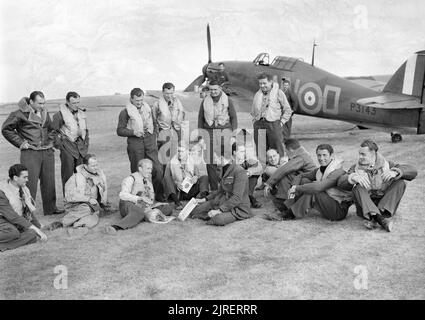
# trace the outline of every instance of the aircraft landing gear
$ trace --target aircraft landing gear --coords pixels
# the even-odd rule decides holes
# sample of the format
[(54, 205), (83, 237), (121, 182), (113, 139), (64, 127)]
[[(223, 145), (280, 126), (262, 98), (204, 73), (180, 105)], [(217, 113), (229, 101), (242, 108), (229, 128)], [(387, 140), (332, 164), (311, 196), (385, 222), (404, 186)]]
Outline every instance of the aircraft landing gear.
[(402, 137), (401, 134), (395, 132), (391, 132), (391, 139), (392, 143), (397, 143), (402, 141)]

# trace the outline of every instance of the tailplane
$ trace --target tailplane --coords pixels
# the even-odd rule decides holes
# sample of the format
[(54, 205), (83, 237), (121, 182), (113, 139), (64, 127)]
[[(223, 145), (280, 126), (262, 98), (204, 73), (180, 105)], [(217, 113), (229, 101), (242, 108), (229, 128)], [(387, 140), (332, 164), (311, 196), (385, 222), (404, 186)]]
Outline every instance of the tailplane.
[(382, 92), (388, 92), (413, 96), (423, 101), (419, 101), (423, 104), (424, 94), (425, 66), (425, 65), (425, 50), (417, 52), (400, 66), (400, 67), (387, 83)]

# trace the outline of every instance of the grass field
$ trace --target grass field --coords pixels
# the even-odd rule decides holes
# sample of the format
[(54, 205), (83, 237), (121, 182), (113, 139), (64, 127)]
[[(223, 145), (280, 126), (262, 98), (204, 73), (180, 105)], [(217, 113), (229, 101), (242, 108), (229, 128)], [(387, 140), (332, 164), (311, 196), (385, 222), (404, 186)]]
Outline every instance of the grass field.
[[(425, 152), (425, 136), (404, 136), (404, 141), (398, 145), (391, 144), (389, 134), (369, 130), (359, 131), (346, 123), (296, 116), (293, 126), (294, 134), (311, 153), (319, 143), (331, 143), (339, 156), (347, 160), (346, 167), (357, 158), (358, 145), (365, 138), (375, 139), (384, 155), (390, 160), (414, 164), (419, 171), (418, 178), (409, 184), (395, 219), (395, 228), (391, 234), (382, 230), (366, 231), (352, 206), (346, 220), (339, 222), (329, 222), (317, 216), (309, 216), (302, 220), (283, 222), (273, 222), (262, 219), (263, 213), (273, 209), (270, 201), (256, 193), (264, 208), (254, 210), (255, 217), (223, 227), (212, 227), (199, 220), (173, 221), (166, 225), (143, 223), (133, 229), (109, 236), (100, 233), (101, 227), (119, 219), (117, 207), (120, 183), (129, 172), (129, 163), (126, 152), (126, 139), (117, 136), (115, 131), (120, 108), (99, 108), (88, 113), (88, 120), (91, 131), (91, 152), (96, 154), (108, 178), (110, 201), (114, 210), (113, 214), (101, 218), (100, 224), (87, 235), (80, 238), (70, 238), (63, 229), (48, 233), (49, 239), (46, 243), (38, 243), (0, 254), (0, 299), (425, 299), (425, 293), (425, 184), (423, 156)], [(1, 155), (0, 170), (2, 179), (6, 179), (8, 167), (19, 160), (19, 151), (1, 137), (0, 142)], [(54, 267), (64, 264), (68, 271), (68, 290), (54, 289)], [(368, 275), (367, 289), (357, 290), (354, 285), (356, 266), (365, 266)], [(56, 152), (56, 185), (59, 207), (62, 207), (59, 152)], [(239, 125), (251, 125), (247, 114), (239, 113)], [(40, 216), (41, 223), (47, 224), (58, 218)], [(191, 119), (196, 119), (196, 114), (190, 114)], [(37, 204), (41, 207), (38, 195)]]

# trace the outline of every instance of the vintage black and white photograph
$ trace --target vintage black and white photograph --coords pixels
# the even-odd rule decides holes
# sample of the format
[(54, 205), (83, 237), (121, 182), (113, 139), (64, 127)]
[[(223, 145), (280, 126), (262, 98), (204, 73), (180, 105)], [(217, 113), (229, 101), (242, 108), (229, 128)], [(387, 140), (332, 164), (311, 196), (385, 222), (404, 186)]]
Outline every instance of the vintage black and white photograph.
[[(425, 3), (421, 0), (225, 0), (0, 0), (0, 300), (186, 300), (185, 306), (170, 302), (164, 314), (196, 316), (259, 315), (256, 303), (238, 305), (237, 300), (425, 300), (425, 34)], [(187, 307), (190, 300), (223, 301), (213, 307)]]

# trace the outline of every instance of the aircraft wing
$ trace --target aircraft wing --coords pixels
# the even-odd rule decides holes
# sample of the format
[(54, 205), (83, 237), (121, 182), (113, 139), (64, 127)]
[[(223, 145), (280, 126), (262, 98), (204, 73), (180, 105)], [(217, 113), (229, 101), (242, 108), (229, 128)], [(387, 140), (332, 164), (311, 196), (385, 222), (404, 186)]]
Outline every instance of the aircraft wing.
[(419, 109), (425, 106), (419, 102), (418, 99), (412, 96), (395, 94), (393, 93), (384, 93), (374, 97), (370, 97), (357, 100), (357, 103), (364, 106), (385, 109)]

